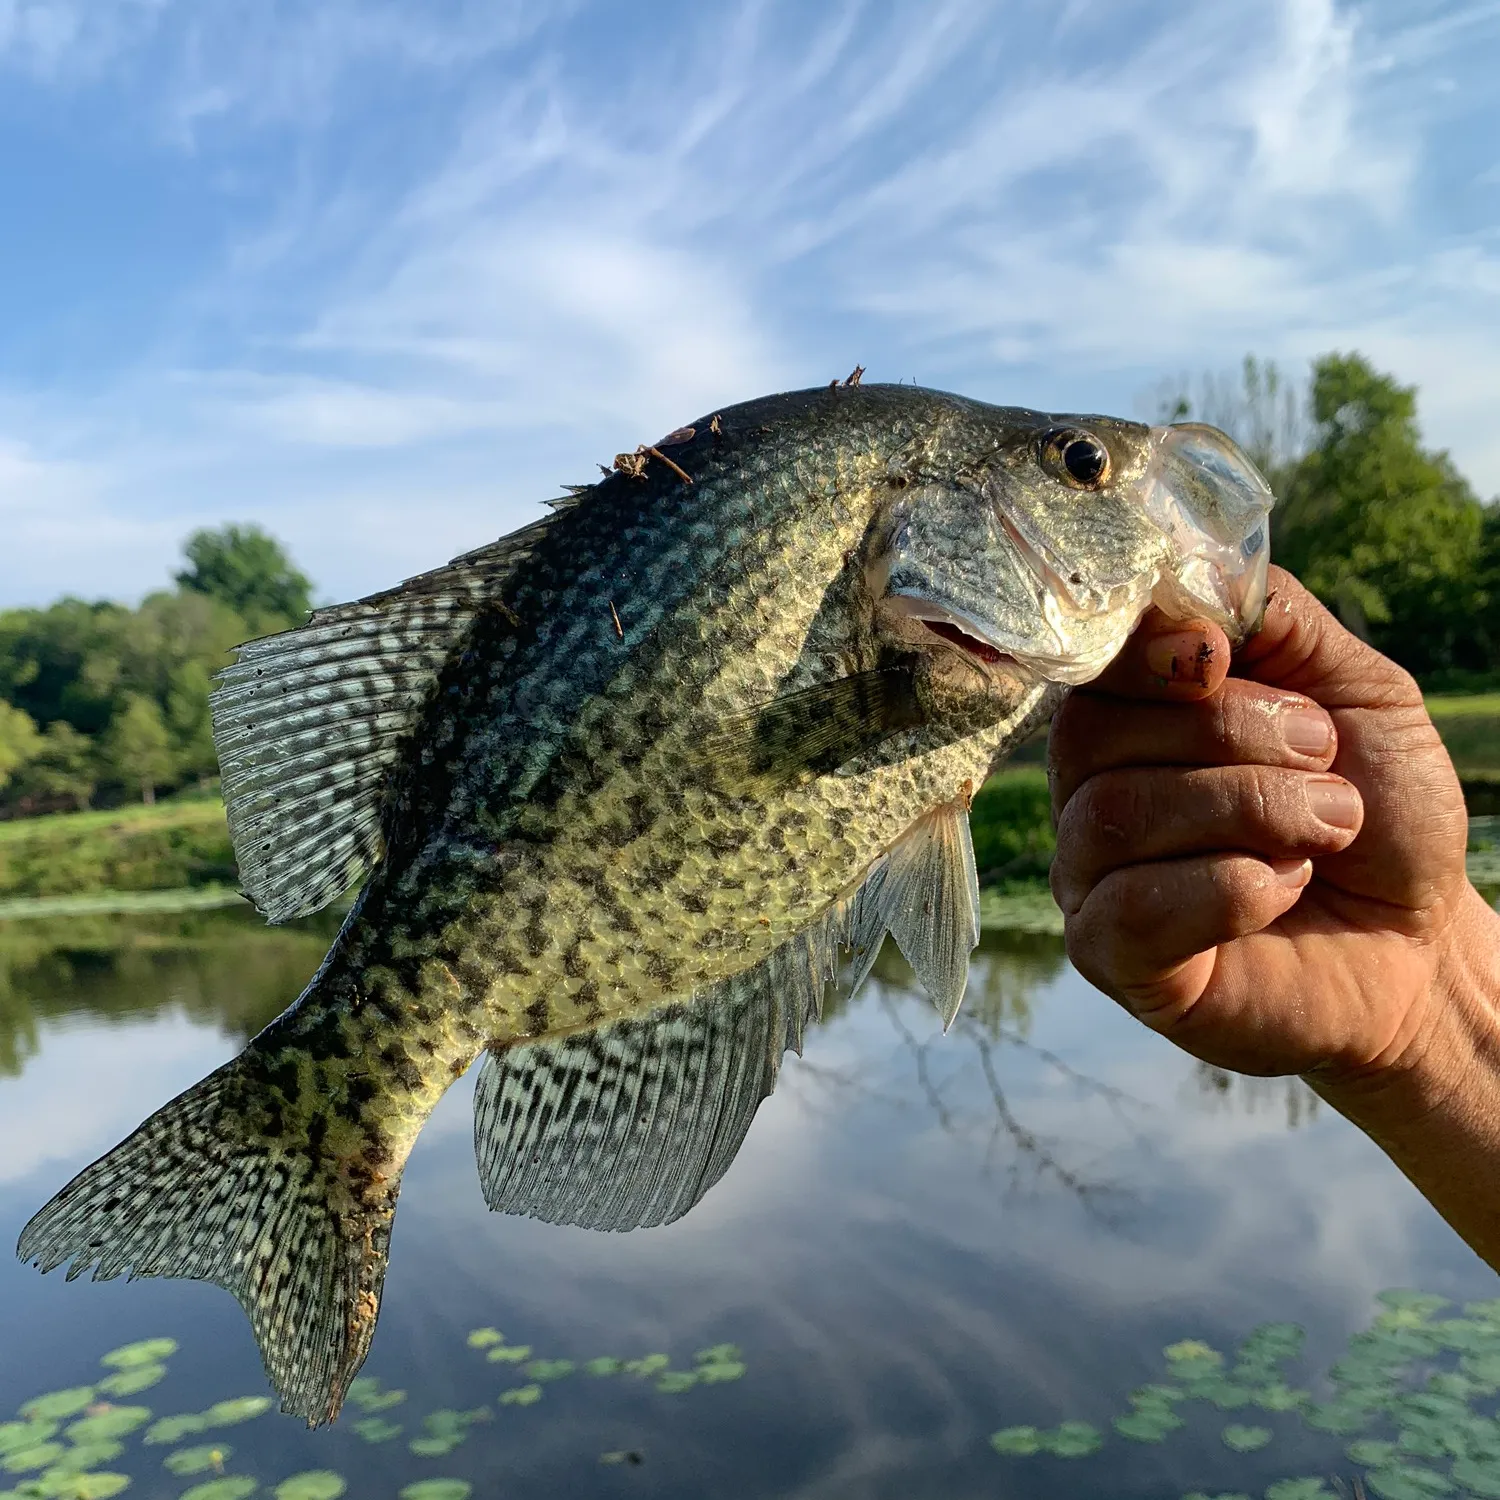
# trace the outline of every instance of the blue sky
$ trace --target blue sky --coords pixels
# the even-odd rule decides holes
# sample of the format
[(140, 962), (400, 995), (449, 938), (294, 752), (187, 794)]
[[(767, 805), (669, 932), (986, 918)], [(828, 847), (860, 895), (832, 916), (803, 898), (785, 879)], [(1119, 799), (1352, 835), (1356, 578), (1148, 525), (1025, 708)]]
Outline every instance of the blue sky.
[(43, 602), (65, 591), (130, 599), (166, 582), (189, 529), (230, 519), (259, 521), (285, 540), (328, 599), (376, 589), (507, 531), (613, 454), (725, 403), (846, 374), (851, 367), (1021, 405), (1142, 415), (1164, 376), (1231, 368), (1249, 350), (1299, 370), (1320, 351), (1355, 347), (1421, 389), (1424, 427), (1488, 497), (1500, 484), (1500, 0), (1340, 4), (1330, 0), (1046, 0), (612, 5), (508, 0), (0, 0), (0, 604)]

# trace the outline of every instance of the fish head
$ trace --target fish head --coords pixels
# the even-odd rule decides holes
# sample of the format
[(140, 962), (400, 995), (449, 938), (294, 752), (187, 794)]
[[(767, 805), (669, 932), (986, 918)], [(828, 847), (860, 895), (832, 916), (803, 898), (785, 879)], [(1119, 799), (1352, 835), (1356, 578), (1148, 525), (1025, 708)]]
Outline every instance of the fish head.
[(1063, 416), (990, 408), (994, 417), (962, 425), (951, 450), (896, 493), (871, 556), (868, 577), (880, 624), (909, 648), (964, 653), (983, 671), (1074, 685), (1092, 680), (1111, 662), (1150, 603), (1177, 618), (1207, 618), (1221, 625), (1236, 645), (1257, 628), (1265, 605), (1272, 492), (1252, 462), (1226, 434), (1200, 423), (1154, 426), (1099, 416)]

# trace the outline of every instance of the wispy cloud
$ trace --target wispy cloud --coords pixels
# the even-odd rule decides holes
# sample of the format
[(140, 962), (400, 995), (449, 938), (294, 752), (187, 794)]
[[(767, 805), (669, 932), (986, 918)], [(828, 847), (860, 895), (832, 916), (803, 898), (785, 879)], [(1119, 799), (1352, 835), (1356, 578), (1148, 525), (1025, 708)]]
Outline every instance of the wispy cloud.
[[(817, 13), (768, 0), (629, 16), (598, 8), (531, 21), (535, 8), (336, 3), (313, 14), (234, 2), (202, 9), (120, 2), (116, 72), (166, 82), (134, 127), (215, 182), (235, 208), (227, 236), (161, 314), (166, 333), (90, 403), (103, 505), (137, 526), (259, 511), (339, 593), (372, 586), (501, 530), (598, 458), (735, 398), (844, 373), (849, 365), (1036, 405), (1122, 409), (1165, 371), (1231, 365), (1247, 349), (1295, 363), (1327, 347), (1361, 346), (1422, 386), (1428, 427), (1487, 490), (1500, 489), (1500, 447), (1473, 419), (1500, 399), (1496, 241), (1500, 197), (1435, 196), (1433, 167), (1478, 111), (1500, 129), (1500, 106), (1436, 82), (1470, 77), (1475, 50), (1500, 43), (1500, 6), (1471, 4), (1418, 13), (1306, 0), (1047, 5), (846, 1)], [(49, 430), (69, 396), (65, 381), (41, 402), (32, 448), (55, 458)]]

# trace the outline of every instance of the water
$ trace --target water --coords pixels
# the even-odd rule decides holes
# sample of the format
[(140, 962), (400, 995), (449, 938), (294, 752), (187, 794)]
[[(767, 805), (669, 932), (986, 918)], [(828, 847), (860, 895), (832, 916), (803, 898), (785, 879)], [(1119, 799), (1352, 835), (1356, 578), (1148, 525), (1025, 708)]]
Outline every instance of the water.
[[(1263, 1320), (1295, 1320), (1309, 1330), (1304, 1380), (1336, 1357), (1382, 1287), (1415, 1286), (1461, 1301), (1500, 1294), (1487, 1271), (1368, 1142), (1294, 1083), (1241, 1081), (1205, 1071), (1132, 1023), (1069, 970), (1055, 939), (987, 936), (963, 1013), (947, 1038), (889, 947), (865, 993), (810, 1033), (804, 1060), (791, 1059), (728, 1177), (679, 1225), (621, 1237), (489, 1216), (479, 1195), (470, 1142), (469, 1083), (454, 1088), (424, 1133), (406, 1173), (382, 1318), (366, 1371), (411, 1396), (380, 1416), (405, 1424), (401, 1438), (371, 1446), (353, 1432), (357, 1411), (319, 1434), (273, 1413), (199, 1441), (231, 1444), (227, 1467), (271, 1485), (299, 1469), (334, 1469), (358, 1496), (385, 1497), (430, 1474), (467, 1478), (477, 1496), (1152, 1496), (1262, 1488), (1287, 1473), (1353, 1474), (1340, 1441), (1286, 1419), (1203, 1410), (1163, 1445), (1111, 1440), (1094, 1458), (1001, 1457), (987, 1443), (996, 1428), (1083, 1418), (1106, 1428), (1131, 1388), (1161, 1377), (1161, 1347), (1191, 1337), (1226, 1348)], [(10, 1245), (24, 1220), (71, 1174), (238, 1047), (292, 997), (324, 951), (331, 925), (268, 932), (239, 912), (0, 923), (0, 1241)], [(34, 1394), (97, 1380), (99, 1354), (136, 1339), (167, 1335), (181, 1344), (164, 1381), (130, 1400), (163, 1416), (266, 1390), (247, 1324), (230, 1296), (211, 1286), (177, 1282), (65, 1283), (0, 1257), (0, 1421)], [(707, 1346), (739, 1345), (744, 1377), (666, 1394), (644, 1379), (568, 1374), (530, 1405), (494, 1404), (527, 1375), (466, 1345), (469, 1331), (487, 1325), (549, 1360), (664, 1353), (682, 1370)], [(428, 1411), (483, 1405), (494, 1415), (448, 1456), (423, 1458), (406, 1449)], [(204, 1477), (175, 1478), (136, 1436), (107, 1468), (133, 1476), (132, 1497), (177, 1496)], [(1275, 1428), (1272, 1446), (1242, 1457), (1218, 1440), (1235, 1416)]]

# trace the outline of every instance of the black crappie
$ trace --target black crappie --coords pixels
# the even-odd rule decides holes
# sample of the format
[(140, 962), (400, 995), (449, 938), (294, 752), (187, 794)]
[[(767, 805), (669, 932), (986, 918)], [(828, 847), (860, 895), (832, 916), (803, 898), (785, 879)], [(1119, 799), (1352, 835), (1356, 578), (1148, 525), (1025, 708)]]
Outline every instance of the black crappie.
[(61, 1191), (23, 1230), (19, 1254), (47, 1269), (211, 1278), (241, 1299), (285, 1408), (315, 1423), (333, 1418), (373, 1336), (401, 1170), (437, 1099), (483, 1051), (474, 1129), (482, 1187), (492, 1209), (621, 1230), (678, 1218), (723, 1174), (846, 950), (856, 985), (889, 930), (948, 1023), (961, 1001), (979, 920), (967, 800), (1012, 745), (1114, 656), (1150, 599), (1217, 618), (1239, 637), (1258, 620), (1265, 584), (1269, 489), (1222, 433), (994, 407), (906, 386), (796, 392), (730, 408), (618, 462), (618, 472), (556, 504), (555, 515), (379, 596), (317, 612), (305, 627), (244, 646), (213, 699), (226, 800), (245, 890), (273, 921), (318, 909), (368, 869), (371, 875), (324, 963), (299, 999), (233, 1060), (174, 1100)]

